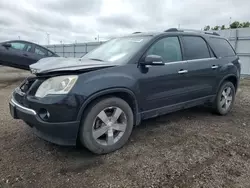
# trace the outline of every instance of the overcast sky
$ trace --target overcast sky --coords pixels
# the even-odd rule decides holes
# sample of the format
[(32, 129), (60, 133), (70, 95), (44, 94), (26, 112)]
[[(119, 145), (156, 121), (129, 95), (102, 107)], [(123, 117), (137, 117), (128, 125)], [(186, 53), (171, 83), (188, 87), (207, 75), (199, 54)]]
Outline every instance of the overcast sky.
[(41, 44), (48, 44), (47, 33), (49, 33), (51, 44), (57, 44), (61, 42), (66, 43), (94, 41), (98, 34), (101, 40), (105, 40), (111, 36), (121, 35), (138, 31), (162, 31), (171, 27), (178, 27), (179, 23), (181, 28), (200, 29), (207, 25), (228, 25), (231, 17), (233, 22), (234, 20), (245, 21), (250, 21), (250, 15), (249, 10), (250, 4), (250, 0), (156, 0), (0, 0), (0, 41), (18, 39), (19, 35), (21, 39), (35, 42)]

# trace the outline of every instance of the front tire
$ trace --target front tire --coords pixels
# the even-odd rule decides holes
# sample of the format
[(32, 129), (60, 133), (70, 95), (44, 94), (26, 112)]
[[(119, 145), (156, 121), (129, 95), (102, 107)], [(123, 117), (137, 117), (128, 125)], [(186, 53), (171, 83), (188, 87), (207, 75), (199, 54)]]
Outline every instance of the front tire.
[(82, 145), (83, 145), (92, 152), (98, 154), (103, 154), (112, 152), (120, 148), (125, 145), (129, 138), (131, 134), (133, 128), (133, 124), (134, 120), (133, 113), (129, 105), (123, 100), (119, 98), (115, 97), (109, 97), (111, 98), (106, 98), (99, 100), (95, 102), (86, 109), (86, 113), (83, 117), (81, 126), (79, 134), (80, 141)]
[(225, 81), (221, 86), (217, 94), (216, 98), (214, 102), (214, 109), (217, 114), (221, 115), (225, 115), (232, 109), (235, 99), (235, 88), (232, 82), (228, 81)]

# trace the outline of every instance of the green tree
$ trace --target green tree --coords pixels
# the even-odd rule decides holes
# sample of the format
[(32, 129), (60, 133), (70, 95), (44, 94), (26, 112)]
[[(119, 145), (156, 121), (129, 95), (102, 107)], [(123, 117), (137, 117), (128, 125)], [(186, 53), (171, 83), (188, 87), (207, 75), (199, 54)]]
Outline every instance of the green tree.
[(225, 30), (226, 29), (224, 24), (223, 26), (222, 24), (221, 29), (221, 30)]
[(219, 30), (220, 28), (220, 26), (215, 26), (215, 27), (211, 29), (213, 30)]
[(242, 27), (240, 23), (241, 22), (235, 21), (231, 24), (230, 23), (230, 28), (233, 29)]
[(246, 21), (248, 22), (244, 22), (241, 24), (243, 29), (244, 28), (250, 27), (250, 22)]
[(204, 27), (204, 31), (206, 31), (210, 30), (210, 26), (208, 25)]

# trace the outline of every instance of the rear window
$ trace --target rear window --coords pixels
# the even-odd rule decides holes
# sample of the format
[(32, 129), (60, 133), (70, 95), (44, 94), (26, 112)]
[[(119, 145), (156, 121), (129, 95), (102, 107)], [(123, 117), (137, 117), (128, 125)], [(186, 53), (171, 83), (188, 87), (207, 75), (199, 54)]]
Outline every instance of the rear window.
[(211, 45), (215, 52), (218, 57), (236, 56), (235, 52), (232, 47), (226, 39), (218, 38), (210, 38), (210, 41)]
[(194, 36), (183, 36), (184, 53), (185, 59), (186, 60), (192, 60), (197, 59), (210, 58), (210, 55), (208, 47), (204, 39), (200, 37)]

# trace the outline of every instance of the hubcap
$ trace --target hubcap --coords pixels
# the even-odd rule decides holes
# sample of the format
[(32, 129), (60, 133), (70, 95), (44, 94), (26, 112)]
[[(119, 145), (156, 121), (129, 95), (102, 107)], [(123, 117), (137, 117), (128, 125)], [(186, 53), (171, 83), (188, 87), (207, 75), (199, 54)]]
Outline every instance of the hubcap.
[(226, 87), (223, 91), (221, 95), (220, 105), (223, 110), (228, 110), (231, 105), (233, 97), (232, 92), (232, 91), (231, 87)]
[(127, 125), (127, 118), (124, 112), (118, 107), (108, 107), (101, 111), (96, 117), (93, 124), (93, 128), (92, 131), (93, 137), (99, 144), (107, 146), (108, 145), (112, 145), (119, 141), (120, 139), (123, 135), (126, 129)]

